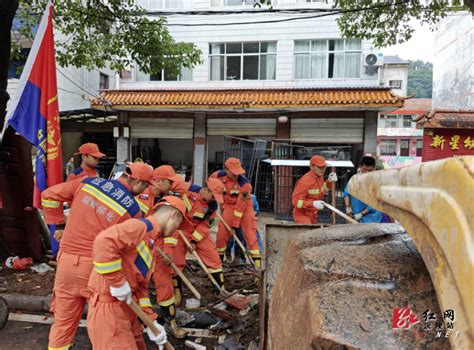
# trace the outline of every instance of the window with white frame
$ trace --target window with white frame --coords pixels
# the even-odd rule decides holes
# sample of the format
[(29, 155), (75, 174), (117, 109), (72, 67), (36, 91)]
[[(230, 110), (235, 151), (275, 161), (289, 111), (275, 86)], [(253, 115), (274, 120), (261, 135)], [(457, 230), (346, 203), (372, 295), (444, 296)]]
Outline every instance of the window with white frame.
[(152, 10), (173, 9), (178, 9), (186, 7), (190, 7), (190, 4), (191, 0), (136, 0), (136, 4), (141, 7), (147, 10)]
[(361, 40), (353, 39), (332, 39), (330, 40), (301, 40), (295, 41), (294, 56), (294, 79), (356, 78), (360, 78), (362, 62)]
[(380, 145), (380, 155), (391, 156), (396, 156), (397, 154), (397, 140), (392, 140), (388, 139), (390, 140), (381, 140)]
[(398, 116), (396, 115), (383, 115), (381, 119), (381, 127), (384, 128), (397, 128), (398, 126)]
[(138, 71), (136, 73), (136, 81), (192, 81), (192, 69), (183, 66), (180, 70), (179, 74), (173, 73), (166, 69), (162, 69), (161, 72), (155, 75), (151, 75)]
[(389, 80), (389, 87), (393, 89), (401, 89), (402, 87), (402, 80)]
[(403, 128), (411, 128), (412, 126), (412, 116), (410, 115), (403, 115), (402, 118), (402, 124)]
[(236, 43), (213, 43), (209, 45), (210, 80), (274, 80), (276, 76), (276, 42), (238, 42)]
[[(259, 0), (211, 0), (211, 7), (216, 7), (223, 6), (227, 7), (236, 6), (254, 6), (256, 2), (260, 4)], [(272, 3), (274, 2), (276, 1), (272, 1)]]

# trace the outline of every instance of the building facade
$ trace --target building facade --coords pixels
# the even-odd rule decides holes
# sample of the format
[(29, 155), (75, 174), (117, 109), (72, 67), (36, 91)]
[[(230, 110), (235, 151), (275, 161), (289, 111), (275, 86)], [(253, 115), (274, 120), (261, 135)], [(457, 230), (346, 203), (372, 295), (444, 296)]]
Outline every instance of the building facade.
[(397, 56), (383, 56), (383, 65), (380, 69), (379, 76), (380, 86), (388, 87), (395, 93), (400, 96), (407, 96), (408, 74), (409, 61), (404, 60)]
[(377, 154), (379, 158), (383, 163), (385, 168), (395, 168), (408, 165), (419, 164), (422, 160), (423, 136), (423, 130), (417, 128), (417, 120), (431, 110), (431, 99), (405, 99), (403, 108), (396, 110), (386, 114), (380, 114), (379, 118), (377, 134)]
[[(329, 9), (331, 4), (319, 1), (280, 0), (273, 3), (274, 12), (270, 13), (255, 9), (252, 1), (214, 0), (156, 1), (144, 0), (138, 2), (149, 11), (149, 16), (160, 15), (165, 10), (170, 33), (176, 41), (194, 43), (202, 52), (203, 63), (191, 69), (182, 69), (180, 75), (172, 76), (164, 70), (158, 76), (150, 76), (131, 68), (127, 78), (121, 80), (119, 91), (110, 91), (100, 95), (93, 103), (94, 109), (115, 111), (119, 114), (120, 132), (117, 144), (119, 159), (132, 159), (139, 156), (155, 165), (166, 163), (187, 169), (194, 164), (193, 181), (200, 184), (212, 167), (221, 167), (225, 135), (270, 140), (280, 139), (296, 144), (327, 147), (347, 147), (354, 162), (366, 153), (376, 154), (377, 113), (402, 107), (403, 99), (380, 85), (378, 73), (383, 61), (381, 53), (372, 46), (370, 42), (342, 38), (334, 16), (322, 16), (316, 10), (322, 8)], [(279, 11), (313, 8), (315, 12), (308, 13)]]

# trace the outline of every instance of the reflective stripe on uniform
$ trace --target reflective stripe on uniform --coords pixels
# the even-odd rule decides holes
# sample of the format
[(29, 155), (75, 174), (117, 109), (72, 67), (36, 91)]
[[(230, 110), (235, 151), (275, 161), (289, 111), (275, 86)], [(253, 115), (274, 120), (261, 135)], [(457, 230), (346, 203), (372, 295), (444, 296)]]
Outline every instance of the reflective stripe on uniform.
[(256, 257), (260, 257), (260, 250), (256, 249), (258, 250), (249, 250), (250, 255), (253, 257), (255, 256)]
[(320, 193), (320, 190), (318, 189), (312, 189), (308, 190), (308, 193), (311, 195), (316, 195)]
[(243, 214), (243, 213), (236, 210), (234, 210), (234, 216), (239, 217), (237, 218), (242, 218)]
[(140, 297), (139, 302), (140, 307), (144, 308), (148, 307), (152, 307), (151, 302), (149, 298), (141, 298)]
[(95, 271), (100, 274), (106, 274), (115, 272), (121, 270), (122, 265), (122, 261), (123, 260), (119, 259), (114, 261), (108, 262), (100, 262), (93, 261)]
[(149, 269), (151, 267), (152, 261), (152, 255), (149, 249), (144, 241), (141, 241), (136, 247), (137, 250), (140, 256), (143, 260)]
[(220, 253), (224, 254), (226, 249), (226, 247), (222, 247), (224, 248), (216, 248), (218, 253)]
[(302, 208), (304, 203), (305, 202), (301, 199), (299, 200), (298, 200), (297, 204), (297, 208)]
[(49, 347), (48, 345), (48, 350), (67, 350), (71, 348), (72, 347), (72, 343), (65, 346), (61, 347)]
[(193, 217), (197, 217), (202, 219), (203, 217), (204, 219), (205, 214), (201, 212), (195, 212), (193, 215)]
[(324, 182), (321, 188), (321, 192), (329, 191), (329, 189), (326, 183), (327, 182)]
[(136, 199), (137, 202), (139, 206), (141, 211), (146, 215), (149, 212), (150, 208), (142, 202), (140, 200)]
[(208, 269), (211, 273), (215, 273), (222, 272), (222, 268), (218, 269), (214, 269), (208, 268)]
[(173, 295), (173, 297), (169, 299), (164, 301), (160, 301), (159, 304), (160, 306), (167, 307), (171, 305), (175, 304), (175, 298)]
[(238, 194), (241, 192), (238, 190), (231, 190), (230, 192), (231, 196), (233, 194)]
[(182, 197), (188, 211), (190, 211), (192, 209), (192, 205), (188, 198), (186, 194), (184, 194), (183, 197)]
[(121, 216), (122, 216), (128, 211), (123, 207), (117, 202), (111, 198), (107, 196), (94, 187), (90, 185), (87, 184), (81, 189), (85, 192), (92, 195), (93, 196), (98, 200), (110, 207), (113, 210)]
[(167, 237), (165, 238), (164, 239), (164, 243), (167, 244), (176, 245), (178, 241), (177, 240), (176, 238), (172, 237)]
[(201, 241), (203, 238), (203, 237), (198, 231), (194, 231), (193, 234), (193, 238), (197, 240), (197, 241)]
[(42, 201), (41, 202), (43, 207), (48, 208), (53, 208), (51, 209), (59, 208), (61, 203), (61, 202), (53, 200), (42, 199)]

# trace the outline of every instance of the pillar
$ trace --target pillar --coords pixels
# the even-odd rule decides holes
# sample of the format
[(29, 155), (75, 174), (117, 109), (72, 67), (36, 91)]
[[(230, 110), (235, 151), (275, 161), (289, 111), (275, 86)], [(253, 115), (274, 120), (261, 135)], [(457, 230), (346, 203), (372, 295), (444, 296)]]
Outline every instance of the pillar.
[(120, 130), (119, 136), (116, 141), (117, 143), (117, 162), (124, 162), (127, 158), (129, 161), (133, 161), (130, 158), (130, 139), (128, 136), (127, 138), (123, 137), (123, 126), (128, 126), (128, 112), (118, 112), (119, 131)]
[(194, 123), (193, 146), (193, 183), (199, 185), (203, 185), (205, 180), (207, 179), (207, 159), (206, 146), (207, 142), (206, 133), (206, 114), (200, 112), (194, 114)]
[(377, 135), (377, 119), (378, 115), (377, 111), (365, 111), (364, 124), (364, 155), (370, 154), (375, 157), (376, 153), (377, 141), (376, 143)]

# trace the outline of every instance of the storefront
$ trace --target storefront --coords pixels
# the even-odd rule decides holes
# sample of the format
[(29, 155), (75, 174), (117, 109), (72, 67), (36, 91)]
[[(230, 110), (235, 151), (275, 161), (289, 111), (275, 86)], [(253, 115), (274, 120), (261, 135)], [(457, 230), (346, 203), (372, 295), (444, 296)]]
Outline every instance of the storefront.
[(474, 111), (433, 111), (418, 122), (423, 128), (423, 147), (422, 158), (423, 162), (458, 156), (464, 156), (469, 155), (474, 156)]
[(226, 135), (248, 139), (281, 140), (301, 145), (344, 147), (350, 149), (351, 158), (359, 158), (365, 153), (376, 154), (377, 112), (397, 109), (403, 105), (403, 98), (394, 95), (386, 88), (336, 89), (282, 89), (215, 90), (164, 90), (154, 91), (121, 90), (104, 92), (92, 102), (92, 109), (113, 110), (118, 113), (120, 128), (130, 130), (126, 134), (121, 132), (117, 140), (117, 156), (119, 160), (141, 155), (154, 166), (164, 163), (189, 170), (193, 182), (200, 183), (208, 176), (208, 163), (217, 164), (222, 161)]

